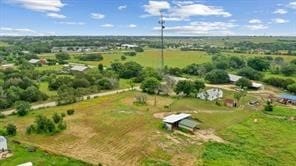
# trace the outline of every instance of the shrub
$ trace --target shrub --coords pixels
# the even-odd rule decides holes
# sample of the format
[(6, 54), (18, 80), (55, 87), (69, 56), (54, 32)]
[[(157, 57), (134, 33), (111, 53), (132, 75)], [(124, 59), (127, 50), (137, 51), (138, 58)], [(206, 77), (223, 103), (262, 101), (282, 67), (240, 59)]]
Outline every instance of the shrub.
[(267, 101), (266, 106), (265, 104), (264, 110), (268, 112), (272, 112), (273, 110), (273, 106), (271, 102), (269, 101)]
[(73, 115), (75, 111), (74, 109), (70, 109), (68, 110), (67, 111), (68, 116), (69, 115)]
[(146, 92), (152, 94), (157, 93), (157, 92), (159, 89), (160, 85), (160, 81), (153, 77), (149, 77), (147, 78), (143, 81), (141, 85), (141, 90), (142, 88), (143, 92)]
[(65, 117), (67, 115), (65, 113), (61, 113), (61, 117)]
[(125, 61), (127, 59), (126, 56), (122, 55), (121, 58), (122, 61)]
[(26, 134), (31, 134), (36, 131), (36, 129), (34, 125), (31, 125), (27, 127), (26, 130)]
[(294, 84), (291, 84), (287, 86), (287, 90), (292, 93), (296, 94), (296, 83), (292, 83)]
[(15, 125), (13, 124), (8, 124), (6, 127), (6, 134), (10, 136), (12, 136), (16, 135), (17, 129)]
[(60, 121), (57, 126), (58, 129), (61, 130), (65, 130), (67, 127), (66, 123), (62, 121)]
[(29, 112), (31, 107), (30, 103), (23, 101), (20, 101), (16, 102), (16, 110), (18, 115), (20, 116), (24, 116)]
[(5, 117), (5, 115), (1, 113), (0, 114), (0, 119), (4, 119)]
[(61, 116), (59, 114), (55, 113), (54, 114), (52, 117), (52, 118), (55, 124), (56, 123), (57, 124), (63, 120)]
[(103, 56), (101, 54), (97, 54), (93, 53), (95, 54), (86, 54), (79, 57), (79, 60), (84, 61), (99, 61), (103, 60)]
[(250, 88), (252, 86), (252, 82), (248, 79), (241, 77), (243, 78), (241, 78), (234, 84), (237, 86), (243, 89), (246, 88)]

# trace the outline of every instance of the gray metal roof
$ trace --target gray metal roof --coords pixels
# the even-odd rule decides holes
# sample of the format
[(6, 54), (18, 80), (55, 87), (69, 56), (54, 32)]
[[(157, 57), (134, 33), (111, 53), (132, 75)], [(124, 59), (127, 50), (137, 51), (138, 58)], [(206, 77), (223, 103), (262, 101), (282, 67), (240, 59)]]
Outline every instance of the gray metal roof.
[(193, 128), (197, 127), (197, 126), (199, 123), (193, 120), (189, 119), (184, 119), (180, 121), (179, 124), (180, 125), (187, 126), (185, 127)]
[(170, 115), (166, 117), (163, 118), (163, 121), (166, 123), (174, 123), (186, 118), (190, 117), (192, 115), (184, 113), (179, 113), (181, 114), (176, 114)]
[(282, 94), (281, 93), (280, 98), (291, 100), (296, 101), (296, 95), (286, 94)]
[(87, 69), (89, 68), (86, 66), (74, 66), (70, 69), (73, 71), (81, 71), (81, 72), (86, 70)]

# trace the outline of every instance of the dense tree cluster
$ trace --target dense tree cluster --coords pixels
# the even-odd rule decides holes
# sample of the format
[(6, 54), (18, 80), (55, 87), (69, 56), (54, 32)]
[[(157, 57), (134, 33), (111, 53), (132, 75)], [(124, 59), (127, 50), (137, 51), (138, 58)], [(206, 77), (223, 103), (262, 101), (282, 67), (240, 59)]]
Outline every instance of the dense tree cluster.
[(103, 56), (101, 54), (97, 54), (93, 53), (94, 54), (86, 54), (79, 56), (79, 60), (84, 61), (99, 61), (103, 60)]

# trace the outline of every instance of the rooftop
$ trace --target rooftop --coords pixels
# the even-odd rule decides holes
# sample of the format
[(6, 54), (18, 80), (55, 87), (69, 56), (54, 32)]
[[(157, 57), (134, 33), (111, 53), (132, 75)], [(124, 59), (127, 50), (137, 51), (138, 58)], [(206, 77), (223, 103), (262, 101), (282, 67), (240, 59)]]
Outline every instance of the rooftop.
[(197, 126), (199, 123), (193, 120), (189, 119), (184, 119), (180, 121), (179, 124), (180, 125), (187, 126), (185, 127), (193, 128), (197, 127)]
[(236, 75), (232, 74), (228, 74), (229, 77), (231, 82), (235, 82), (239, 80), (239, 79), (243, 77)]
[(41, 60), (37, 59), (32, 59), (28, 61), (30, 62), (28, 63), (34, 63), (32, 64), (37, 63)]
[(86, 70), (87, 69), (89, 68), (86, 66), (74, 66), (70, 69), (73, 71), (81, 71), (81, 72)]
[(296, 95), (288, 94), (282, 94), (281, 93), (280, 98), (291, 100), (296, 101)]
[(181, 113), (179, 114), (173, 114), (163, 118), (163, 121), (167, 123), (174, 123), (189, 117), (191, 116), (191, 114)]

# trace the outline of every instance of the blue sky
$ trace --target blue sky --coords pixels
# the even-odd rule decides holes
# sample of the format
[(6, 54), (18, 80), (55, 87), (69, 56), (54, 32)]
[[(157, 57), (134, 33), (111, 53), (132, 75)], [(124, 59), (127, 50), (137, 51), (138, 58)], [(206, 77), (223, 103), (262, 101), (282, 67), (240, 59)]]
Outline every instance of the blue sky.
[(296, 35), (296, 0), (192, 0), (169, 0), (165, 1), (153, 0), (152, 1), (146, 0), (0, 0), (0, 35), (155, 35), (159, 33), (158, 23), (160, 10), (163, 13), (166, 24), (165, 35), (192, 35), (196, 36), (221, 35)]

